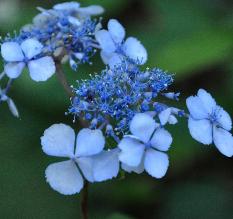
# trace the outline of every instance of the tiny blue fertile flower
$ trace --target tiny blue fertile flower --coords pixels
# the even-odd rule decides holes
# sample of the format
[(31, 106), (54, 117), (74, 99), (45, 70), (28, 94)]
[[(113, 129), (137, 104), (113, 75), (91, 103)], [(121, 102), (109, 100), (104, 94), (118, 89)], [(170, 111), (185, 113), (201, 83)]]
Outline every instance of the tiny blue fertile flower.
[(5, 67), (4, 65), (4, 70), (9, 78), (17, 78), (22, 72), (23, 68), (27, 65), (29, 69), (29, 73), (31, 78), (35, 81), (45, 81), (52, 76), (55, 72), (55, 66), (54, 62), (52, 58), (48, 56), (42, 57), (37, 57), (42, 53), (43, 46), (38, 40), (32, 39), (27, 39), (20, 44), (16, 42), (6, 42), (2, 44), (1, 48), (1, 52), (2, 56), (6, 62)]
[(169, 162), (168, 156), (164, 152), (168, 150), (172, 142), (172, 137), (168, 131), (163, 128), (161, 128), (159, 124), (155, 122), (153, 118), (149, 115), (145, 113), (137, 113), (133, 118), (130, 124), (130, 130), (133, 135), (125, 135), (123, 139), (120, 142), (118, 146), (121, 150), (119, 155), (119, 159), (122, 163), (122, 167), (125, 171), (129, 172), (133, 171), (137, 173), (141, 173), (145, 169), (147, 173), (156, 178), (162, 178), (166, 173), (168, 168)]
[[(41, 138), (41, 143), (43, 151), (48, 155), (60, 157), (68, 157), (69, 160), (56, 163), (49, 165), (46, 170), (45, 173), (47, 181), (53, 189), (64, 195), (71, 195), (79, 192), (83, 187), (83, 179), (82, 175), (90, 182), (100, 182), (117, 176), (119, 170), (118, 149), (103, 151), (105, 143), (105, 139), (101, 131), (97, 129), (93, 130), (85, 128), (80, 131), (76, 137), (73, 129), (65, 124), (55, 124), (45, 130), (44, 134)], [(81, 170), (82, 176), (79, 170)]]
[(144, 64), (147, 60), (147, 52), (143, 45), (135, 38), (133, 37), (128, 37), (124, 43), (125, 34), (125, 30), (123, 26), (116, 20), (114, 19), (110, 19), (108, 23), (108, 30), (104, 30), (104, 29), (97, 31), (95, 35), (96, 39), (100, 45), (101, 49), (101, 56), (104, 63), (109, 65), (112, 68), (116, 65), (122, 62), (123, 58), (125, 56), (131, 59), (140, 64)]
[(228, 157), (233, 157), (233, 138), (230, 132), (229, 132), (232, 128), (232, 123), (231, 119), (229, 115), (222, 107), (218, 106), (212, 96), (203, 89), (199, 89), (197, 96), (192, 96), (186, 99), (186, 103), (190, 113), (188, 124), (189, 130), (192, 137), (196, 140), (204, 144), (208, 145), (213, 142), (221, 153)]

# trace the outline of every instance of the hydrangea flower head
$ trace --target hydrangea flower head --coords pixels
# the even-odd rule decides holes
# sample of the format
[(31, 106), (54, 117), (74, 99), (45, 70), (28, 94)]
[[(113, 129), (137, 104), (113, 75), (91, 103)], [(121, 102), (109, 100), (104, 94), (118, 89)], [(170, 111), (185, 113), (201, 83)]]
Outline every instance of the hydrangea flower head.
[(217, 105), (215, 101), (210, 94), (203, 89), (199, 89), (197, 96), (192, 96), (186, 99), (186, 103), (189, 110), (190, 114), (188, 121), (188, 125), (190, 132), (191, 136), (196, 140), (204, 144), (208, 145), (214, 142), (219, 151), (226, 156), (231, 157), (233, 156), (233, 138), (230, 132), (229, 132), (232, 128), (232, 122), (230, 117), (228, 113), (221, 107)]
[(4, 69), (9, 78), (17, 78), (22, 72), (23, 68), (27, 65), (29, 69), (29, 73), (31, 78), (35, 81), (45, 81), (52, 76), (55, 72), (55, 66), (54, 62), (52, 58), (48, 56), (40, 57), (41, 51), (42, 53), (43, 46), (38, 40), (32, 39), (27, 39), (20, 44), (16, 42), (6, 42), (2, 44), (1, 48), (1, 52), (2, 56), (6, 62)]
[(86, 119), (85, 114), (92, 114), (91, 118), (96, 118), (100, 116), (104, 118), (107, 116), (117, 121), (117, 127), (121, 133), (122, 132), (128, 129), (128, 124), (136, 113), (149, 111), (156, 109), (158, 113), (167, 108), (166, 104), (158, 110), (160, 104), (155, 100), (157, 95), (164, 91), (173, 81), (172, 75), (168, 74), (160, 69), (148, 69), (145, 71), (141, 71), (137, 66), (133, 66), (127, 62), (123, 62), (112, 69), (107, 69), (101, 72), (101, 74), (92, 76), (90, 80), (85, 80), (80, 82), (75, 90), (76, 96), (73, 100), (69, 112), (73, 114), (77, 117), (82, 117)]
[[(85, 128), (80, 131), (76, 137), (73, 129), (65, 124), (55, 124), (45, 130), (44, 134), (41, 138), (41, 143), (43, 151), (47, 154), (53, 156), (70, 158), (68, 160), (52, 164), (47, 167), (45, 174), (48, 182), (53, 189), (64, 195), (78, 194), (83, 187), (83, 177), (90, 182), (100, 182), (117, 176), (119, 169), (118, 150), (104, 151), (105, 139), (101, 131), (97, 129), (93, 130)], [(81, 170), (82, 174), (80, 173), (79, 169)]]
[(125, 56), (137, 63), (140, 64), (144, 64), (147, 60), (147, 52), (143, 45), (142, 45), (136, 38), (132, 37), (127, 38), (124, 42), (125, 34), (125, 30), (123, 26), (115, 19), (110, 19), (108, 23), (108, 30), (104, 30), (104, 29), (97, 31), (95, 35), (96, 39), (100, 45), (101, 49), (101, 56), (104, 63), (109, 65), (112, 69), (115, 65), (121, 63)]
[(119, 159), (122, 163), (122, 167), (125, 171), (129, 172), (133, 171), (137, 173), (141, 173), (145, 169), (147, 173), (156, 178), (162, 178), (166, 173), (168, 168), (169, 162), (168, 156), (164, 152), (168, 150), (172, 142), (172, 138), (169, 132), (163, 128), (157, 123), (153, 119), (150, 115), (144, 113), (140, 113), (135, 115), (130, 124), (130, 130), (133, 135), (125, 135), (123, 139), (120, 142), (118, 146), (121, 150), (119, 155)]

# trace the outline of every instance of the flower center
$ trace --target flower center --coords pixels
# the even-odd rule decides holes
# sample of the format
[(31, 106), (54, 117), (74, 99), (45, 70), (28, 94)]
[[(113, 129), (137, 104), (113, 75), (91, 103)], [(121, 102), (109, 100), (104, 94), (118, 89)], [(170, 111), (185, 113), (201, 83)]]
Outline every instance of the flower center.
[(24, 59), (24, 63), (26, 63), (26, 64), (30, 61), (25, 55)]
[(151, 146), (151, 142), (150, 141), (145, 144), (146, 149), (149, 149)]
[(220, 108), (219, 110), (219, 108), (215, 108), (212, 112), (213, 113), (209, 114), (209, 120), (210, 120), (212, 124), (217, 123), (218, 123), (219, 113)]

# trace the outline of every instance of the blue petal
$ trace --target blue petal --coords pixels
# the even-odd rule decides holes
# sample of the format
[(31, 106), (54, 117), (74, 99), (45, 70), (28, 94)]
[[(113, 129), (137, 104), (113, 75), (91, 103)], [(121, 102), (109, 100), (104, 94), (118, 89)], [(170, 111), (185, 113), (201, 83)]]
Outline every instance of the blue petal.
[(131, 37), (129, 37), (125, 42), (123, 47), (126, 55), (130, 58), (134, 60), (139, 62), (141, 64), (145, 64), (147, 60), (147, 52), (143, 45), (135, 38)]
[(100, 45), (100, 46), (104, 52), (109, 53), (113, 53), (116, 49), (116, 47), (113, 41), (109, 32), (105, 30), (99, 30), (101, 31), (97, 31), (95, 35), (96, 39)]
[(115, 19), (110, 19), (108, 23), (108, 27), (109, 33), (110, 33), (112, 38), (114, 41), (114, 42), (118, 43), (122, 43), (122, 42), (125, 37), (125, 30), (123, 26)]
[(69, 10), (73, 11), (74, 10), (78, 10), (80, 6), (81, 5), (77, 2), (63, 2), (65, 3), (60, 3), (53, 6), (53, 9), (58, 10), (66, 10), (70, 11)]
[(161, 125), (164, 126), (168, 121), (171, 114), (171, 108), (168, 108), (159, 113), (159, 116), (158, 114), (160, 121)]
[(38, 27), (43, 27), (47, 24), (48, 20), (52, 17), (51, 16), (50, 14), (46, 12), (43, 12), (37, 15), (33, 18), (33, 24)]
[(178, 121), (177, 119), (174, 115), (170, 115), (168, 121), (169, 124), (173, 125), (177, 123)]
[(190, 115), (188, 122), (188, 125), (190, 133), (193, 138), (199, 142), (203, 144), (207, 144), (208, 145), (212, 143), (212, 125), (209, 120), (205, 119), (201, 120), (197, 120), (193, 119)]
[(166, 174), (169, 164), (169, 160), (167, 154), (166, 154), (162, 152), (156, 151), (153, 149), (148, 149), (146, 152), (145, 157), (145, 161), (144, 163), (145, 169), (149, 175), (150, 174), (153, 177), (157, 178), (161, 178)]
[(119, 155), (119, 160), (123, 163), (127, 164), (127, 165), (135, 167), (139, 165), (142, 159), (144, 153), (145, 147), (145, 145), (140, 143), (139, 141), (133, 138), (129, 137), (124, 137), (120, 142), (118, 146), (121, 150), (120, 154)]
[(25, 55), (28, 59), (32, 59), (35, 56), (41, 53), (42, 51), (43, 46), (38, 40), (32, 39), (28, 39), (24, 41), (23, 41), (21, 45), (21, 47)]
[(101, 130), (97, 129), (96, 130), (92, 130), (87, 128), (83, 128), (78, 134), (77, 137), (76, 146), (76, 150), (75, 155), (78, 157), (89, 156), (94, 155), (99, 153), (103, 150), (105, 143), (105, 139), (103, 135)]
[(54, 124), (44, 131), (44, 133), (42, 137), (41, 138), (41, 143), (43, 151), (47, 154), (52, 156), (65, 157), (73, 157), (74, 153), (75, 135), (74, 131), (70, 126), (63, 124)]
[(109, 67), (112, 69), (122, 63), (122, 57), (116, 53), (113, 53), (113, 54), (109, 60), (108, 63)]
[(104, 151), (101, 153), (93, 157), (94, 161), (93, 162), (93, 173), (95, 182), (99, 182), (111, 179), (117, 176), (119, 171), (119, 160), (118, 156), (119, 152), (119, 149), (115, 149), (108, 151)]
[(186, 99), (186, 104), (191, 115), (194, 119), (207, 119), (208, 117), (208, 112), (204, 107), (203, 103), (200, 98), (196, 96), (194, 97), (195, 96), (191, 96)]
[(20, 62), (24, 60), (24, 56), (21, 48), (19, 44), (15, 42), (6, 42), (1, 45), (1, 54), (5, 61), (10, 62)]
[(11, 62), (9, 63), (4, 66), (4, 70), (8, 77), (14, 79), (19, 77), (23, 70), (25, 66), (24, 62), (13, 62), (11, 63)]
[(129, 173), (134, 172), (138, 174), (141, 174), (144, 170), (144, 157), (141, 162), (138, 166), (134, 167), (128, 165), (123, 163), (121, 165), (122, 169)]
[(224, 155), (228, 157), (232, 157), (233, 155), (233, 137), (230, 132), (227, 131), (221, 128), (214, 127), (213, 133), (213, 137), (214, 143), (220, 152)]
[(11, 98), (8, 98), (7, 100), (8, 106), (11, 112), (14, 116), (18, 118), (19, 116), (18, 110), (14, 102)]
[(83, 179), (78, 169), (73, 161), (69, 160), (57, 163), (52, 164), (48, 166), (45, 172), (46, 177), (47, 181), (54, 190), (64, 195), (70, 195), (75, 194), (80, 192), (80, 191), (83, 187)]
[(147, 143), (149, 140), (156, 127), (156, 123), (155, 122), (151, 116), (145, 113), (139, 113), (135, 115), (130, 123), (130, 129), (131, 133), (137, 137), (142, 141), (145, 143)]
[(163, 151), (167, 151), (169, 148), (172, 142), (172, 137), (170, 133), (166, 130), (162, 128), (158, 128), (160, 129), (157, 129), (153, 135), (153, 137), (152, 137), (150, 142), (151, 142), (152, 147), (153, 147), (159, 150)]
[(72, 16), (68, 16), (68, 19), (69, 23), (73, 25), (78, 27), (78, 26), (82, 25), (81, 24), (80, 20)]
[(107, 180), (117, 176), (117, 175), (119, 171), (119, 160), (118, 156), (119, 152), (119, 149), (113, 149), (115, 150), (107, 151), (103, 151), (100, 153), (96, 155), (88, 157), (84, 157), (78, 158), (76, 160), (85, 178), (90, 182), (99, 182)]
[(93, 169), (93, 157), (80, 157), (82, 158), (77, 158), (76, 161), (84, 176), (89, 182), (94, 182)]
[(48, 56), (35, 60), (29, 62), (28, 65), (30, 76), (33, 80), (38, 82), (41, 81), (45, 81), (47, 80), (54, 74), (56, 70), (55, 68), (55, 64), (52, 58)]
[(227, 130), (228, 131), (230, 131), (232, 128), (232, 121), (230, 116), (223, 108), (219, 107), (217, 107), (218, 112), (217, 115), (217, 121), (221, 127)]
[(89, 16), (93, 16), (101, 14), (104, 12), (104, 8), (98, 5), (90, 5), (92, 6), (78, 8), (76, 11), (79, 13), (83, 14), (81, 15)]
[(201, 101), (203, 105), (203, 106), (208, 113), (211, 114), (213, 110), (216, 106), (216, 102), (215, 101), (210, 94), (203, 89), (199, 89), (198, 92), (198, 94), (197, 94)]
[(101, 50), (100, 55), (102, 60), (105, 65), (108, 65), (110, 59), (113, 55), (115, 53), (108, 53), (103, 50)]

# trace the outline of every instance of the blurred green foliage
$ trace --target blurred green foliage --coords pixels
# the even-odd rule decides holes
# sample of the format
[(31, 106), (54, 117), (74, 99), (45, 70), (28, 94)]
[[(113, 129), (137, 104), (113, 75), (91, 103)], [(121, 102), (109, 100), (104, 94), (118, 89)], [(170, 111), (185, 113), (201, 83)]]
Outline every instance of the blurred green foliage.
[[(118, 19), (126, 26), (128, 35), (133, 35), (139, 38), (148, 49), (149, 57), (148, 67), (157, 66), (176, 74), (176, 83), (173, 87), (188, 95), (195, 92), (200, 87), (208, 88), (215, 96), (218, 102), (222, 105), (233, 115), (233, 64), (232, 60), (233, 42), (233, 9), (231, 1), (207, 0), (175, 0), (149, 0), (145, 1), (135, 0), (83, 0), (83, 5), (100, 4), (105, 7), (104, 22), (113, 17)], [(169, 218), (175, 219), (212, 218), (233, 218), (233, 181), (232, 160), (226, 158), (219, 154), (213, 146), (201, 146), (190, 138), (187, 128), (186, 121), (182, 120), (177, 126), (169, 128), (174, 137), (174, 143), (170, 152), (170, 166), (167, 176), (160, 180), (156, 180), (145, 174), (139, 175), (134, 174), (126, 176), (125, 180), (117, 180), (94, 184), (90, 188), (90, 216), (94, 219), (130, 219), (134, 218), (138, 219)], [(39, 139), (45, 129), (52, 124), (61, 122), (69, 124), (77, 129), (77, 125), (72, 123), (72, 117), (63, 115), (69, 105), (69, 100), (57, 81), (55, 76), (46, 83), (36, 83), (30, 80), (26, 72), (14, 83), (10, 93), (17, 105), (21, 116), (19, 120), (12, 117), (6, 106), (2, 104), (0, 108), (0, 214), (2, 219), (25, 218), (42, 219), (61, 218), (80, 218), (80, 195), (68, 197), (62, 196), (50, 189), (44, 178), (44, 171), (47, 165), (57, 160), (42, 153)], [(36, 12), (35, 7), (39, 4), (43, 7), (47, 8), (60, 1), (43, 2), (39, 1), (33, 1), (0, 0), (0, 29), (1, 35), (5, 35), (8, 31), (18, 30), (22, 25), (29, 23)], [(98, 56), (92, 66), (81, 66), (79, 71), (75, 73), (66, 68), (67, 75), (70, 82), (74, 84), (77, 79), (88, 77), (88, 73), (97, 72), (103, 67)], [(8, 13), (6, 2), (10, 3), (11, 13)], [(14, 19), (10, 19), (12, 15), (14, 11)]]

